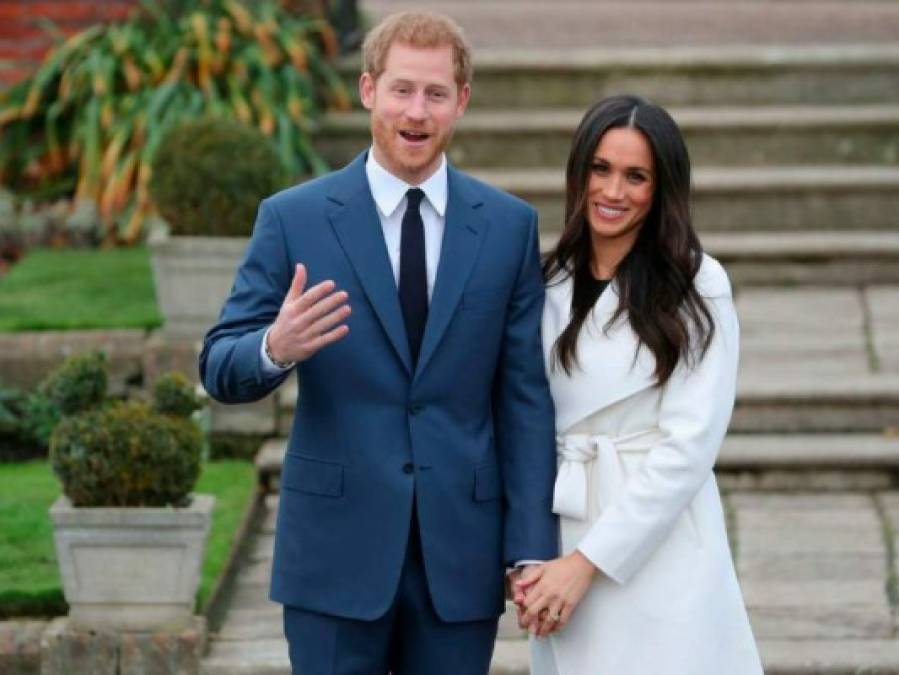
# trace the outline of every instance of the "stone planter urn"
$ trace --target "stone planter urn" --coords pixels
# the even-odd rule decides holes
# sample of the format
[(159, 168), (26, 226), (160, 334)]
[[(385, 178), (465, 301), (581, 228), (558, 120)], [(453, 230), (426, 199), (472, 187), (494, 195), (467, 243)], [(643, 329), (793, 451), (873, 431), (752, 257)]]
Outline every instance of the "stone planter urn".
[(154, 281), (157, 301), (164, 318), (163, 331), (174, 336), (200, 339), (215, 322), (233, 283), (234, 275), (248, 243), (248, 238), (238, 237), (176, 236), (156, 232), (149, 240)]
[(54, 537), (65, 597), (70, 606), (69, 619), (80, 627), (124, 631), (179, 630), (188, 625), (192, 618), (204, 549), (209, 530), (215, 498), (210, 495), (195, 495), (187, 508), (145, 508), (73, 507), (68, 499), (62, 495), (51, 507), (50, 514), (54, 527)]

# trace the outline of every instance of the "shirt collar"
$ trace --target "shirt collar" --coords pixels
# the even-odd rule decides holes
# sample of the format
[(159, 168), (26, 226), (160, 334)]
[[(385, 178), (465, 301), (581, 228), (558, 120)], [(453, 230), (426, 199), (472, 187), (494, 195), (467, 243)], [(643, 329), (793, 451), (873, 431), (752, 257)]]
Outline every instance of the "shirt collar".
[(444, 217), (447, 203), (447, 163), (445, 154), (441, 154), (441, 162), (439, 167), (428, 179), (418, 186), (411, 185), (393, 175), (377, 162), (370, 148), (368, 155), (365, 168), (371, 192), (379, 210), (384, 217), (389, 217), (397, 209), (410, 188), (417, 187), (423, 191), (428, 201), (440, 217)]

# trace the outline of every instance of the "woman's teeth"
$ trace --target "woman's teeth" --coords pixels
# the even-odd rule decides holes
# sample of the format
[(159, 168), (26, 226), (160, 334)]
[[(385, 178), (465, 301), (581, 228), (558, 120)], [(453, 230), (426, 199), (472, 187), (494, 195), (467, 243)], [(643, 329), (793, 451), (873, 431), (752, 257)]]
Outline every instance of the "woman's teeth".
[(613, 208), (600, 205), (597, 204), (596, 207), (600, 214), (605, 217), (610, 218), (617, 218), (625, 212), (625, 209)]

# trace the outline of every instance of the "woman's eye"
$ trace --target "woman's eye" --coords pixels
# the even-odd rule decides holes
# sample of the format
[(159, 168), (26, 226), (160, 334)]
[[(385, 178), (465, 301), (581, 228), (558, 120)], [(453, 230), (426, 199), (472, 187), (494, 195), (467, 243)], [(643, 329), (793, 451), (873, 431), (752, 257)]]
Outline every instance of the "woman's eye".
[(640, 183), (645, 182), (646, 178), (643, 174), (637, 173), (633, 173), (628, 176), (630, 180), (635, 183)]
[(592, 169), (594, 172), (602, 174), (607, 173), (608, 169), (608, 165), (601, 163), (595, 163), (592, 165)]

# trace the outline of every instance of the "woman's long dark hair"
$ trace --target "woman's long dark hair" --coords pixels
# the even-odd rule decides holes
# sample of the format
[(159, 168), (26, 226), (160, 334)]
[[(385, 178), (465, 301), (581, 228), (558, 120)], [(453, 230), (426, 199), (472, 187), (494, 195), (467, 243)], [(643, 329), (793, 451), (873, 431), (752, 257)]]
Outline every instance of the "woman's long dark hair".
[[(655, 357), (655, 376), (659, 385), (665, 385), (680, 359), (703, 358), (715, 330), (710, 310), (694, 286), (694, 280), (702, 260), (702, 249), (692, 224), (690, 212), (690, 162), (685, 143), (675, 122), (665, 110), (637, 96), (612, 96), (589, 108), (575, 132), (567, 164), (565, 225), (557, 246), (543, 259), (544, 278), (551, 283), (571, 277), (573, 282), (572, 318), (553, 346), (553, 360), (569, 374), (577, 362), (576, 344), (579, 333), (596, 300), (589, 292), (592, 251), (590, 225), (587, 219), (587, 185), (599, 141), (610, 128), (633, 128), (643, 134), (651, 147), (655, 178), (655, 187), (652, 204), (633, 247), (620, 263), (615, 271), (619, 300), (618, 308), (603, 330), (608, 330), (625, 312), (638, 340), (638, 347), (645, 345)], [(698, 346), (698, 354), (691, 353)]]

